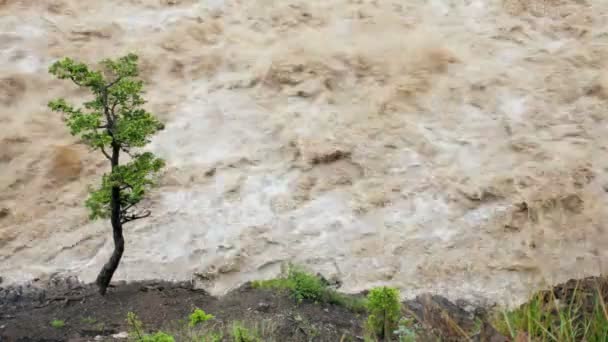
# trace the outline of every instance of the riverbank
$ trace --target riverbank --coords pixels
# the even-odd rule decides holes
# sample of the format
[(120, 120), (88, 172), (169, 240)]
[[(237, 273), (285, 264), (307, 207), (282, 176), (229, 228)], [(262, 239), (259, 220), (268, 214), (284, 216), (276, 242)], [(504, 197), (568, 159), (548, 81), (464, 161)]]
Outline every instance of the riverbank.
[[(259, 286), (260, 282), (248, 283), (221, 297), (215, 297), (202, 290), (196, 289), (188, 282), (175, 283), (160, 281), (116, 283), (105, 297), (98, 295), (94, 286), (69, 278), (52, 280), (44, 286), (23, 285), (0, 288), (0, 341), (105, 341), (126, 340), (131, 328), (127, 319), (128, 313), (134, 313), (143, 324), (142, 332), (149, 333), (163, 331), (175, 337), (176, 341), (189, 341), (194, 332), (187, 324), (187, 318), (196, 309), (202, 309), (214, 317), (201, 329), (223, 335), (222, 341), (233, 341), (232, 331), (238, 326), (263, 341), (370, 341), (370, 335), (365, 323), (368, 317), (365, 307), (357, 304), (365, 301), (366, 292), (356, 295), (343, 295), (326, 285), (328, 290), (346, 300), (295, 301), (291, 293), (276, 287)], [(575, 341), (585, 333), (588, 341), (599, 341), (608, 335), (608, 314), (605, 303), (608, 298), (608, 282), (606, 278), (591, 278), (573, 280), (556, 286), (550, 291), (540, 291), (519, 308), (508, 312), (496, 307), (477, 307), (464, 301), (451, 302), (441, 296), (423, 295), (402, 303), (400, 329), (416, 337), (416, 341), (436, 340), (449, 341), (522, 341), (532, 337), (540, 341), (555, 337), (555, 331), (560, 331), (559, 341)]]

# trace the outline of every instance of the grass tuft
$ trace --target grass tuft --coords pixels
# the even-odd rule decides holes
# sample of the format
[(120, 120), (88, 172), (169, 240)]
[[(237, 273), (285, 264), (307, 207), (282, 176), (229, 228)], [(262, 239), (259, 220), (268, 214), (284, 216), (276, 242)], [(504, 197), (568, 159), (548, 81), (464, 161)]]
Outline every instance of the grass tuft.
[(313, 302), (319, 302), (341, 306), (354, 312), (362, 313), (366, 312), (366, 300), (363, 298), (342, 294), (330, 288), (326, 282), (321, 278), (306, 271), (300, 267), (296, 266), (290, 264), (279, 278), (252, 282), (252, 287), (260, 289), (268, 289), (288, 291), (297, 302), (300, 303), (305, 300)]
[(555, 291), (546, 291), (536, 294), (526, 303), (517, 309), (500, 313), (494, 320), (494, 327), (504, 335), (514, 338), (525, 336), (534, 341), (546, 341), (567, 342), (584, 341), (591, 342), (608, 341), (608, 314), (605, 309), (605, 299), (601, 295), (601, 290), (580, 289), (578, 282), (572, 291), (562, 298), (558, 298)]
[(65, 321), (61, 320), (54, 319), (50, 324), (53, 328), (60, 329), (65, 327)]

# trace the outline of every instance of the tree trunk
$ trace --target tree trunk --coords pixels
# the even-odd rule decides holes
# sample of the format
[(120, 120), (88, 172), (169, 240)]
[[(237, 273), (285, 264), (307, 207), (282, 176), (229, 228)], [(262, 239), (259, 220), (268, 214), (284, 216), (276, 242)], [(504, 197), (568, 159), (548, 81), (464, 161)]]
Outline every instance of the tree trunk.
[(388, 314), (388, 310), (385, 310), (384, 313), (384, 327), (383, 340), (386, 341), (390, 341), (390, 332)]
[[(110, 258), (97, 276), (96, 283), (102, 296), (106, 294), (107, 288), (119, 264), (124, 251), (124, 241), (122, 229), (121, 214), (121, 201), (120, 186), (113, 186), (111, 192), (111, 199), (110, 203), (111, 209), (111, 221), (113, 232), (114, 250)], [(112, 158), (111, 162), (113, 171), (118, 166), (120, 149), (117, 145), (113, 144)]]

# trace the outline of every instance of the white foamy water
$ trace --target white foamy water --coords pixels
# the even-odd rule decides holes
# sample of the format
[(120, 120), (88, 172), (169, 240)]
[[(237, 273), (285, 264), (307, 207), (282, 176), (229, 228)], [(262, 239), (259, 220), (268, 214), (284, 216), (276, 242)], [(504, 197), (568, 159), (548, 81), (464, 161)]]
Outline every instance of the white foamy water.
[[(108, 166), (69, 135), (60, 118), (44, 108), (49, 99), (60, 96), (76, 101), (85, 99), (72, 85), (52, 79), (44, 72), (51, 62), (66, 55), (90, 62), (132, 51), (140, 54), (142, 74), (147, 86), (148, 107), (166, 122), (166, 129), (157, 135), (148, 148), (167, 160), (167, 169), (159, 188), (149, 196), (153, 217), (126, 226), (127, 250), (115, 279), (192, 279), (214, 293), (221, 293), (248, 280), (275, 276), (282, 262), (295, 262), (343, 281), (343, 290), (353, 292), (384, 284), (400, 287), (405, 297), (431, 291), (450, 297), (515, 304), (540, 285), (602, 272), (607, 250), (605, 176), (607, 75), (604, 63), (608, 54), (605, 30), (608, 7), (600, 2), (561, 1), (384, 1), (355, 3), (347, 1), (194, 1), (158, 2), (114, 1), (93, 3), (59, 0), (41, 3), (10, 1), (0, 7), (0, 122), (5, 128), (0, 134), (0, 206), (10, 212), (0, 220), (0, 273), (7, 284), (62, 273), (92, 281), (112, 250), (109, 223), (88, 221), (82, 204), (88, 184), (95, 184)], [(20, 21), (28, 13), (41, 13), (39, 17)]]

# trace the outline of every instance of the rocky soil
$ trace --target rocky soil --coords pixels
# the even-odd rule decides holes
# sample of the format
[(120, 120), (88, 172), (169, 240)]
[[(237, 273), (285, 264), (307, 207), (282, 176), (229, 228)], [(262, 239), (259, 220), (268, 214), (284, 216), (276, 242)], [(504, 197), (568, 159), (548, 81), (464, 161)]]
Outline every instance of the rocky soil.
[[(223, 326), (230, 327), (233, 322), (244, 322), (264, 330), (270, 341), (363, 341), (363, 328), (366, 314), (354, 312), (340, 306), (305, 302), (297, 305), (288, 294), (268, 290), (254, 289), (247, 284), (222, 297), (214, 297), (201, 290), (195, 290), (189, 282), (173, 283), (154, 281), (116, 284), (105, 297), (99, 296), (93, 286), (82, 284), (72, 278), (64, 279), (55, 279), (42, 287), (38, 284), (0, 288), (0, 341), (124, 341), (128, 330), (126, 319), (128, 311), (136, 313), (148, 331), (173, 331), (197, 307), (215, 315), (213, 327)], [(485, 324), (481, 330), (476, 324), (476, 319), (485, 319), (485, 311), (463, 301), (455, 304), (440, 296), (424, 295), (405, 303), (405, 312), (418, 318), (428, 329), (428, 333), (449, 340), (459, 341), (468, 339), (462, 336), (463, 331), (476, 331), (470, 334), (474, 340), (489, 341), (489, 337), (500, 337), (491, 326)], [(51, 325), (52, 320), (60, 320), (65, 323), (65, 327), (57, 328)]]

